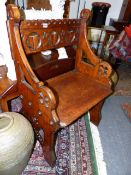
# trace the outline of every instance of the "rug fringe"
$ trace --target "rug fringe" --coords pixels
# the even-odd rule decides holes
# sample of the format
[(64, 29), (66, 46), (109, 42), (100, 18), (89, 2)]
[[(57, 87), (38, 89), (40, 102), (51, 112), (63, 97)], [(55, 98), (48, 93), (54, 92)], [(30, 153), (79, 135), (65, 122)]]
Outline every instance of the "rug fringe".
[[(94, 144), (94, 148), (96, 159), (97, 166), (98, 170), (98, 174), (101, 175), (107, 175), (106, 164), (104, 160), (103, 151), (102, 145), (99, 133), (97, 126), (96, 126), (91, 122), (89, 122), (90, 127), (91, 129), (93, 142)], [(90, 113), (88, 113), (89, 118), (90, 120)]]

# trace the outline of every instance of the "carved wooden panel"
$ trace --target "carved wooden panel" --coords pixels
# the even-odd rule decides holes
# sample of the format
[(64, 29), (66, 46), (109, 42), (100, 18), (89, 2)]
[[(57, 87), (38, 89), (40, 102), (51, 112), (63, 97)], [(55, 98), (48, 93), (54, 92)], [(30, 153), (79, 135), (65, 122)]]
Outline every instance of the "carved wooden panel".
[(71, 45), (76, 45), (78, 41), (79, 36), (79, 32), (80, 20), (71, 19), (69, 20), (65, 19), (63, 20), (45, 20), (27, 21), (23, 21), (21, 24), (20, 30), (23, 44), (25, 50), (27, 54), (34, 53), (46, 50), (51, 49), (68, 46)]
[(47, 10), (51, 10), (51, 5), (49, 0), (27, 0), (27, 8), (29, 9), (33, 7), (35, 9), (40, 10), (42, 8)]

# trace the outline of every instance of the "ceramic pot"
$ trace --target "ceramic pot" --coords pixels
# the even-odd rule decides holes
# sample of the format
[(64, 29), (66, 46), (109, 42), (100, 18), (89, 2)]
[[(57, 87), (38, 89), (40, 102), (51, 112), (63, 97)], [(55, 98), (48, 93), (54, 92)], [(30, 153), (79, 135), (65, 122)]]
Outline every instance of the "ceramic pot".
[(20, 175), (26, 166), (28, 162), (31, 155), (32, 150), (34, 142), (34, 133), (31, 125), (27, 119), (20, 114), (19, 114), (15, 112), (5, 112), (0, 114), (0, 175)]

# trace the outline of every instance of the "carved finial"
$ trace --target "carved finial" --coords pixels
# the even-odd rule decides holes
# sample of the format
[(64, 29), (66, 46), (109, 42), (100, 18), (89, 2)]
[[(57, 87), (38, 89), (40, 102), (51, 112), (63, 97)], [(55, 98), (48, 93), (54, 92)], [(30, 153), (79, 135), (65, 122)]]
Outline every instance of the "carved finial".
[(20, 12), (17, 6), (13, 4), (9, 4), (7, 7), (7, 14), (8, 18), (12, 19), (10, 18), (12, 18), (17, 22), (19, 22), (21, 18)]
[(88, 9), (83, 9), (80, 14), (80, 18), (85, 18), (86, 19), (90, 18), (91, 14), (91, 11)]

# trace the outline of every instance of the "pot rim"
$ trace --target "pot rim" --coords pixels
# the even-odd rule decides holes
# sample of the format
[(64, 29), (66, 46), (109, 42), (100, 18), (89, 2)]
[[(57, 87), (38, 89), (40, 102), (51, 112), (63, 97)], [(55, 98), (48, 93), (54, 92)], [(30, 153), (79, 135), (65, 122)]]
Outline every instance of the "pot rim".
[(0, 118), (9, 118), (10, 120), (10, 122), (6, 125), (4, 125), (6, 126), (0, 129), (0, 133), (5, 131), (10, 128), (13, 124), (14, 123), (14, 119), (13, 116), (10, 115), (5, 113), (2, 113), (0, 116)]

